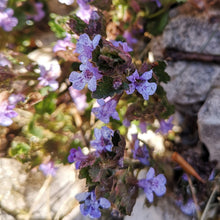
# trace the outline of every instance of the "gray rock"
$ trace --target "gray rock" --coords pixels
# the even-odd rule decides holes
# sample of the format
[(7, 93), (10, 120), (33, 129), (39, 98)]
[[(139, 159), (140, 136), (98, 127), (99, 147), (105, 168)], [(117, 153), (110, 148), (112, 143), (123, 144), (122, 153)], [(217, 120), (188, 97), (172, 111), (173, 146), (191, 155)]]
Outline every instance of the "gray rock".
[(126, 220), (172, 220), (178, 219), (185, 220), (190, 220), (191, 218), (183, 214), (168, 197), (160, 197), (157, 206), (150, 206), (149, 208), (144, 205), (146, 196), (143, 194), (138, 197), (132, 213), (131, 216), (127, 216), (123, 219)]
[(206, 145), (209, 150), (211, 160), (215, 160), (214, 159), (218, 161), (218, 168), (220, 168), (220, 162), (219, 164), (220, 156), (220, 88), (216, 88), (212, 90), (207, 98), (207, 99), (199, 111), (198, 116), (198, 123), (199, 135), (202, 142)]
[(182, 14), (178, 15), (170, 20), (163, 33), (163, 41), (164, 47), (168, 48), (175, 48), (181, 51), (194, 52), (202, 52), (206, 54), (214, 54), (219, 55), (220, 35), (220, 31), (219, 24), (215, 23), (209, 23), (208, 16), (204, 17), (200, 17), (200, 15), (194, 16), (190, 16), (187, 14)]
[(218, 65), (195, 62), (189, 63), (182, 61), (177, 62), (169, 62), (166, 70), (171, 77), (171, 81), (167, 84), (162, 84), (167, 93), (168, 100), (173, 104), (186, 105), (202, 102), (206, 99), (207, 95), (215, 81), (219, 77), (220, 73), (220, 66)]

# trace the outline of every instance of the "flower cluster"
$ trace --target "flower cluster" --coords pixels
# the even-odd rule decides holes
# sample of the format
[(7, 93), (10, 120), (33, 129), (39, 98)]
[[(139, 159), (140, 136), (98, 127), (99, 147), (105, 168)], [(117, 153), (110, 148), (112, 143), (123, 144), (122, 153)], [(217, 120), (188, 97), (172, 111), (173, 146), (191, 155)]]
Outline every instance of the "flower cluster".
[(97, 101), (100, 106), (101, 107), (94, 107), (92, 110), (92, 111), (98, 119), (104, 122), (105, 123), (109, 123), (111, 117), (117, 120), (120, 120), (118, 113), (115, 109), (117, 105), (117, 101), (114, 99), (112, 99), (106, 102), (102, 99), (98, 100)]
[(18, 19), (15, 17), (13, 17), (14, 12), (13, 9), (9, 8), (8, 8), (4, 10), (0, 10), (0, 27), (4, 28), (2, 29), (6, 31), (8, 32), (13, 30), (12, 29), (18, 24)]
[(57, 81), (55, 80), (59, 77), (60, 73), (60, 68), (59, 64), (55, 63), (52, 63), (49, 69), (47, 70), (44, 66), (40, 65), (39, 67), (40, 71), (40, 77), (38, 77), (39, 82), (39, 86), (48, 86), (54, 91), (58, 89), (59, 85)]
[(92, 7), (89, 4), (87, 4), (93, 0), (77, 0), (77, 2), (79, 6), (79, 8), (76, 14), (79, 17), (85, 22), (88, 23), (92, 15), (93, 11)]
[(8, 0), (1, 0), (0, 5), (0, 11), (4, 10), (7, 6)]
[(79, 111), (83, 111), (88, 105), (88, 103), (86, 101), (86, 95), (82, 93), (80, 92), (82, 91), (77, 90), (72, 87), (69, 87), (69, 91), (70, 95), (76, 106), (76, 107)]
[(100, 41), (101, 37), (100, 35), (96, 35), (92, 41), (90, 39), (88, 35), (87, 34), (83, 34), (81, 35), (80, 35), (79, 39), (76, 45), (76, 52), (80, 54), (79, 58), (82, 63), (80, 66), (81, 73), (79, 73), (75, 71), (71, 72), (70, 76), (69, 77), (70, 82), (72, 82), (73, 88), (78, 89), (76, 90), (81, 90), (86, 86), (84, 85), (88, 84), (88, 89), (92, 91), (95, 91), (97, 86), (97, 80), (101, 79), (102, 75), (99, 72), (97, 67), (93, 66), (93, 64), (89, 61), (92, 57), (92, 52), (96, 47)]
[(173, 126), (172, 121), (173, 121), (173, 117), (172, 115), (169, 119), (165, 120), (161, 120), (160, 123), (160, 127), (155, 131), (160, 133), (162, 134), (165, 135), (171, 130), (172, 130)]
[(74, 71), (70, 74), (69, 79), (72, 84), (73, 88), (78, 89), (76, 90), (81, 90), (86, 86), (84, 85), (88, 84), (88, 89), (91, 91), (95, 91), (97, 86), (97, 80), (101, 78), (102, 76), (99, 72), (97, 68), (92, 65), (93, 64), (88, 61), (86, 62), (81, 64), (80, 66), (81, 74), (77, 73), (79, 72)]
[(43, 9), (43, 4), (39, 2), (35, 3), (34, 6), (35, 14), (31, 15), (28, 15), (27, 17), (28, 19), (32, 19), (37, 22), (41, 20), (45, 15), (45, 13)]
[(68, 50), (69, 49), (73, 49), (74, 47), (74, 45), (71, 41), (71, 35), (67, 33), (65, 38), (62, 40), (58, 40), (54, 47), (53, 48), (53, 52), (64, 51)]
[(148, 82), (148, 80), (152, 78), (152, 70), (145, 72), (140, 76), (139, 75), (137, 69), (133, 74), (127, 77), (127, 78), (131, 83), (129, 84), (129, 88), (126, 92), (128, 93), (126, 94), (132, 94), (135, 90), (136, 89), (142, 95), (145, 100), (148, 100), (150, 95), (153, 95), (155, 92), (157, 88), (157, 84), (153, 82)]
[(164, 175), (162, 174), (160, 174), (155, 177), (155, 172), (154, 168), (151, 167), (146, 175), (146, 179), (142, 179), (138, 181), (138, 186), (144, 189), (145, 194), (149, 202), (153, 203), (153, 193), (154, 191), (157, 196), (162, 196), (166, 193), (166, 189), (165, 185), (166, 183), (166, 179)]
[(78, 147), (78, 150), (74, 148), (73, 147), (70, 151), (70, 153), (68, 157), (68, 161), (71, 163), (73, 163), (74, 161), (76, 169), (80, 169), (83, 165), (83, 163), (85, 163), (87, 161), (88, 157), (87, 155), (84, 155), (80, 147)]
[(96, 128), (94, 129), (94, 133), (96, 140), (93, 140), (89, 143), (99, 152), (106, 151), (111, 151), (113, 146), (112, 139), (111, 141), (113, 134), (113, 130), (112, 130), (105, 126), (104, 126), (100, 129)]
[(20, 94), (11, 94), (13, 95), (9, 96), (8, 100), (6, 99), (1, 100), (0, 103), (0, 126), (10, 126), (13, 122), (11, 118), (13, 118), (17, 116), (18, 114), (17, 112), (13, 110), (18, 102), (23, 101), (24, 101), (24, 96)]
[(111, 204), (107, 199), (102, 197), (98, 199), (96, 199), (96, 196), (94, 191), (90, 192), (84, 192), (76, 195), (76, 199), (80, 202), (80, 210), (83, 215), (92, 218), (100, 218), (101, 216), (100, 208), (101, 209), (106, 209), (110, 208)]
[(149, 164), (149, 153), (147, 149), (146, 145), (145, 145), (142, 147), (139, 146), (139, 140), (135, 140), (134, 148), (133, 153), (133, 157), (134, 159), (138, 159), (141, 163), (148, 166)]
[(132, 48), (128, 46), (127, 42), (117, 41), (113, 41), (112, 39), (111, 43), (116, 47), (123, 48), (121, 49), (125, 52), (131, 52), (134, 50)]
[(55, 176), (56, 174), (56, 170), (58, 169), (54, 166), (54, 162), (52, 161), (51, 161), (46, 164), (42, 163), (41, 165), (40, 163), (39, 170), (41, 170), (45, 176), (50, 176), (48, 175)]
[(182, 200), (178, 200), (176, 201), (176, 205), (180, 208), (183, 213), (187, 215), (192, 216), (196, 213), (196, 205), (193, 200), (194, 199), (189, 198), (191, 199), (188, 199), (186, 203), (182, 203), (184, 202)]
[(93, 39), (94, 40), (90, 40), (89, 36), (86, 34), (81, 34), (76, 44), (76, 51), (79, 55), (80, 53), (79, 58), (82, 63), (86, 63), (88, 60), (92, 58), (92, 53), (93, 51), (99, 43), (101, 36), (99, 35), (95, 35)]
[(4, 55), (5, 54), (0, 53), (0, 66), (5, 67), (6, 66), (11, 67), (11, 63), (10, 62)]

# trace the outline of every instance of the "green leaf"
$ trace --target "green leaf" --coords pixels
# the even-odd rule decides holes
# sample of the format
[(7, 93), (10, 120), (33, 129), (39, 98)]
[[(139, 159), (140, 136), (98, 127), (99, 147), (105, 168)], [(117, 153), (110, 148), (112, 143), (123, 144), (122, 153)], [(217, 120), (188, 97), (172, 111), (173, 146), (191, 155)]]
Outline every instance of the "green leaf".
[(18, 19), (18, 23), (14, 29), (16, 30), (20, 30), (26, 26), (26, 16), (23, 11), (19, 8), (15, 8), (14, 11), (14, 16)]
[(100, 180), (100, 174), (99, 176), (100, 171), (100, 167), (98, 165), (94, 165), (94, 167), (93, 165), (89, 171), (89, 174), (93, 182), (99, 182)]
[(168, 72), (165, 72), (166, 65), (164, 61), (158, 61), (158, 65), (153, 68), (153, 72), (156, 74), (159, 79), (159, 82), (163, 82), (166, 83), (170, 80), (170, 76), (166, 73)]
[(45, 98), (44, 99), (44, 100), (36, 104), (35, 107), (36, 113), (41, 114), (47, 113), (51, 114), (56, 108), (56, 100), (57, 94), (53, 92), (51, 93)]
[(123, 90), (128, 89), (128, 84), (126, 83), (122, 83), (122, 84), (117, 90), (113, 88), (113, 77), (103, 76), (102, 80), (101, 80), (98, 82), (96, 91), (93, 92), (92, 95), (93, 98), (99, 99), (103, 98), (103, 99), (109, 96), (111, 97), (114, 96), (115, 93), (118, 93), (116, 94), (123, 92)]
[(36, 117), (34, 117), (32, 121), (29, 123), (28, 128), (28, 133), (29, 133), (37, 137), (42, 138), (43, 138), (43, 128), (42, 128), (38, 126), (37, 126), (35, 122), (36, 122)]
[(166, 12), (165, 12), (159, 16), (156, 17), (152, 19), (148, 20), (147, 25), (147, 31), (156, 36), (157, 35), (161, 34), (163, 31), (165, 27), (168, 22), (169, 14), (167, 10)]
[(67, 20), (67, 18), (65, 17), (61, 17), (61, 16), (54, 13), (51, 13), (50, 16), (51, 20), (48, 23), (49, 27), (50, 25), (51, 31), (53, 31), (55, 33), (56, 37), (61, 38), (65, 37), (66, 35), (66, 31), (63, 27)]
[(113, 86), (113, 80), (112, 78), (107, 76), (103, 76), (102, 80), (98, 82), (97, 88), (96, 91), (93, 92), (92, 97), (98, 99), (105, 98), (109, 96), (113, 96), (115, 92)]
[(89, 175), (89, 169), (91, 168), (87, 167), (83, 167), (85, 168), (81, 168), (79, 172), (79, 179), (83, 179), (86, 178), (87, 180), (87, 178), (91, 180), (90, 176)]
[(86, 27), (87, 29), (87, 24), (81, 19), (76, 15), (72, 15), (71, 14), (70, 19), (68, 24), (72, 31), (79, 35), (85, 33)]
[(30, 150), (30, 146), (24, 142), (19, 142), (13, 141), (12, 144), (10, 151), (10, 153), (12, 156), (27, 155)]

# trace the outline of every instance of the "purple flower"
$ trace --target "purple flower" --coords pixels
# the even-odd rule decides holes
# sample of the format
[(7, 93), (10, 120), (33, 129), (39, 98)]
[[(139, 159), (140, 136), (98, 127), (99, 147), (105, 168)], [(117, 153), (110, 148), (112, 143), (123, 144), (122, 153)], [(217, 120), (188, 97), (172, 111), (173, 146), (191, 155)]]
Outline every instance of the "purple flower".
[(149, 99), (149, 95), (153, 95), (155, 92), (157, 88), (157, 84), (153, 82), (151, 83), (148, 82), (148, 80), (152, 78), (152, 70), (148, 71), (144, 73), (140, 76), (139, 75), (137, 71), (137, 69), (133, 74), (127, 77), (127, 78), (131, 83), (130, 85), (129, 83), (129, 88), (126, 92), (128, 93), (126, 94), (132, 94), (135, 90), (136, 89), (142, 95), (145, 100), (147, 100)]
[(19, 114), (12, 109), (16, 106), (12, 105), (11, 106), (7, 100), (6, 100), (5, 100), (0, 103), (0, 126), (10, 126), (13, 122), (11, 118), (13, 118), (17, 116)]
[(37, 3), (35, 3), (34, 6), (36, 13), (32, 15), (28, 15), (27, 17), (28, 19), (32, 19), (37, 22), (41, 20), (45, 15), (45, 13), (43, 9), (43, 4), (39, 2)]
[(124, 117), (123, 124), (125, 127), (129, 127), (131, 124), (131, 123), (126, 117), (125, 119)]
[(140, 121), (139, 127), (142, 133), (146, 133), (147, 129), (147, 123), (144, 121)]
[(117, 120), (120, 120), (119, 116), (116, 110), (115, 110), (117, 103), (117, 101), (113, 99), (110, 100), (106, 102), (102, 99), (97, 100), (97, 101), (100, 106), (101, 107), (96, 107), (92, 109), (92, 111), (98, 119), (104, 122), (105, 123), (109, 123), (111, 117)]
[(111, 151), (113, 146), (112, 139), (113, 134), (113, 130), (105, 126), (104, 126), (100, 129), (96, 128), (94, 129), (94, 133), (96, 140), (94, 140), (90, 141), (91, 146), (92, 146), (99, 152), (106, 151)]
[(13, 94), (8, 97), (8, 99), (5, 98), (6, 96), (4, 92), (0, 94), (0, 126), (10, 126), (13, 122), (11, 118), (13, 118), (17, 116), (19, 114), (13, 110), (18, 102), (23, 101), (24, 101), (24, 96), (20, 94)]
[(208, 179), (210, 181), (214, 180), (215, 176), (216, 172), (215, 174), (215, 169), (213, 169)]
[(78, 150), (74, 148), (71, 149), (68, 158), (69, 163), (73, 163), (74, 161), (76, 169), (79, 169), (83, 167), (84, 162), (86, 162), (88, 158), (88, 156), (83, 154), (83, 153), (80, 147), (78, 147)]
[(74, 3), (74, 0), (59, 0), (57, 1), (63, 4), (70, 5)]
[(134, 50), (132, 48), (128, 46), (127, 42), (117, 41), (111, 40), (111, 43), (116, 47), (123, 48), (121, 49), (125, 52), (130, 52)]
[(162, 5), (160, 1), (158, 0), (150, 0), (153, 1), (156, 3), (158, 8), (162, 7)]
[(173, 116), (171, 116), (167, 121), (163, 120), (160, 121), (160, 126), (156, 131), (156, 132), (160, 132), (161, 134), (166, 135), (171, 129), (172, 131), (173, 126), (172, 122), (173, 120)]
[(123, 36), (126, 40), (129, 45), (135, 44), (139, 41), (137, 39), (132, 37), (132, 34), (128, 31), (126, 30), (123, 35)]
[(149, 153), (147, 149), (146, 145), (145, 145), (142, 147), (139, 146), (139, 140), (135, 140), (134, 148), (133, 153), (133, 157), (134, 159), (138, 159), (141, 163), (148, 166), (149, 164)]
[(88, 24), (91, 17), (93, 11), (92, 8), (89, 7), (88, 9), (82, 8), (84, 7), (79, 7), (78, 12), (77, 10), (76, 15), (80, 18), (85, 22)]
[(82, 93), (80, 92), (82, 91), (77, 90), (72, 87), (69, 87), (69, 92), (76, 106), (76, 107), (79, 111), (83, 111), (88, 105), (88, 103), (86, 101), (86, 95)]
[(25, 99), (24, 95), (20, 94), (11, 94), (8, 99), (10, 105), (15, 106), (17, 103), (22, 101), (23, 103), (25, 100)]
[(100, 208), (102, 209), (106, 209), (110, 208), (111, 204), (107, 199), (102, 197), (97, 200), (96, 199), (95, 192), (93, 191), (91, 192), (87, 192), (81, 193), (76, 195), (76, 199), (80, 202), (80, 210), (82, 214), (82, 215), (87, 216), (87, 215), (91, 218), (100, 218), (101, 216)]
[(166, 179), (164, 175), (162, 174), (160, 174), (155, 177), (155, 172), (154, 168), (151, 167), (148, 172), (146, 176), (146, 179), (142, 179), (138, 181), (138, 186), (144, 189), (144, 191), (149, 202), (153, 203), (153, 192), (158, 196), (162, 196), (166, 193), (166, 189), (165, 185), (166, 183)]
[(11, 67), (11, 63), (10, 62), (4, 55), (5, 54), (0, 53), (0, 66), (5, 67), (6, 66)]
[(100, 74), (99, 73), (98, 68), (94, 67), (91, 63), (87, 61), (87, 62), (80, 65), (80, 69), (82, 72), (81, 74), (75, 71), (71, 72), (70, 76), (69, 77), (69, 81), (72, 82), (73, 89), (74, 88), (78, 90), (82, 90), (85, 86), (87, 83), (88, 85), (88, 89), (91, 91), (95, 91), (97, 86), (97, 82), (95, 82), (103, 76)]
[(89, 7), (91, 6), (87, 3), (94, 1), (92, 0), (77, 0), (78, 5), (82, 8), (87, 9), (91, 8)]
[(7, 30), (7, 32), (12, 30), (18, 23), (18, 19), (14, 17), (13, 16), (14, 12), (13, 9), (9, 8), (8, 8), (4, 11), (0, 11), (0, 27), (2, 27), (6, 32)]
[(60, 71), (60, 67), (58, 63), (52, 63), (49, 70), (45, 70), (47, 69), (43, 66), (39, 66), (40, 70), (40, 77), (38, 77), (39, 82), (39, 86), (47, 86), (51, 87), (54, 92), (59, 86), (58, 82), (54, 79), (57, 79), (59, 77)]
[(181, 211), (185, 214), (191, 216), (193, 216), (195, 214), (196, 210), (196, 206), (192, 199), (189, 199), (184, 205), (182, 200), (180, 200), (176, 201), (176, 204), (179, 208), (180, 206)]
[(4, 11), (2, 10), (6, 9), (8, 1), (9, 0), (1, 0), (0, 3), (0, 11)]
[(51, 161), (46, 164), (40, 164), (39, 169), (40, 170), (42, 171), (45, 176), (46, 176), (50, 175), (55, 176), (57, 168), (55, 166), (54, 168), (54, 163), (55, 162)]
[(88, 60), (92, 58), (92, 52), (96, 47), (98, 45), (101, 38), (101, 35), (97, 35), (93, 38), (92, 42), (89, 37), (85, 32), (84, 34), (80, 35), (80, 36), (77, 43), (76, 44), (76, 52), (81, 55), (79, 55), (79, 58), (82, 63), (86, 63)]
[(53, 48), (53, 52), (62, 51), (66, 51), (70, 49), (72, 50), (74, 47), (75, 46), (74, 43), (71, 42), (71, 35), (67, 33), (65, 38), (62, 40), (58, 40), (56, 44)]

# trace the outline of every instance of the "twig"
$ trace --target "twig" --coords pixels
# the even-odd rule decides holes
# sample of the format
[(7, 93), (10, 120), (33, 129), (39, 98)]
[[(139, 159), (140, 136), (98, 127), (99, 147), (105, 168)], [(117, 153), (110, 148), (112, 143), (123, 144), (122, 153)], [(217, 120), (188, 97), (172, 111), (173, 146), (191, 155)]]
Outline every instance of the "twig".
[(190, 176), (190, 175), (187, 174), (188, 180), (192, 195), (193, 201), (194, 201), (197, 215), (197, 218), (200, 219), (201, 214), (199, 208), (197, 199), (195, 195), (195, 190), (192, 183)]
[(193, 61), (207, 62), (220, 63), (220, 55), (205, 54), (201, 53), (193, 52), (179, 51), (175, 49), (171, 48), (166, 48), (164, 52), (165, 59), (166, 58), (170, 58), (174, 61), (182, 60)]
[(216, 184), (211, 195), (209, 199), (203, 212), (200, 220), (205, 220), (206, 216), (207, 213), (209, 208), (210, 208), (210, 205), (213, 200), (214, 196), (216, 193), (218, 189), (218, 187)]

